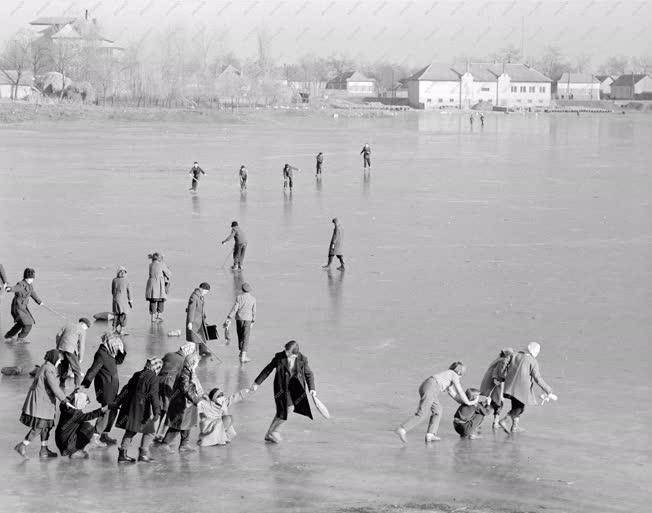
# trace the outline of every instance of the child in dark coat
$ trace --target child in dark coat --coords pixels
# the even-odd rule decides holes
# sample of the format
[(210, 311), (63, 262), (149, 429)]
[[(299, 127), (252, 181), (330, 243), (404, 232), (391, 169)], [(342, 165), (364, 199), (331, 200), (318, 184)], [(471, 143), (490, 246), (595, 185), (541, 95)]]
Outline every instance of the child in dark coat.
[(455, 431), (463, 438), (475, 439), (480, 437), (478, 429), (484, 418), (491, 411), (488, 405), (490, 401), (489, 397), (480, 396), (480, 390), (473, 388), (466, 389), (466, 395), (470, 401), (478, 400), (477, 404), (471, 405), (461, 404), (455, 413), (453, 422)]
[(94, 427), (89, 421), (102, 416), (106, 408), (100, 408), (88, 413), (84, 413), (83, 410), (90, 402), (87, 395), (80, 391), (75, 391), (68, 398), (68, 402), (62, 402), (60, 405), (60, 414), (58, 423), (55, 433), (55, 438), (56, 444), (62, 456), (68, 456), (71, 458), (88, 458), (88, 453), (84, 450), (91, 440), (94, 432)]

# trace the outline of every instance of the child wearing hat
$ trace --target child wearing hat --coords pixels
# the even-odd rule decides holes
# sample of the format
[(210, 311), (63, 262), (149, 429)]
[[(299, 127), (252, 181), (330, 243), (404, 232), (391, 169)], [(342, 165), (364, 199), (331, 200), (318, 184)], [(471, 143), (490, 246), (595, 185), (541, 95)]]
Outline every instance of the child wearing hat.
[(117, 271), (116, 277), (112, 281), (111, 287), (112, 295), (113, 329), (117, 331), (121, 332), (126, 328), (127, 322), (127, 314), (128, 308), (132, 310), (133, 306), (131, 296), (130, 285), (126, 278), (127, 272), (125, 266), (120, 266)]
[(233, 418), (228, 409), (233, 405), (245, 399), (250, 389), (244, 389), (227, 397), (219, 388), (214, 388), (209, 394), (209, 401), (203, 401), (198, 404), (199, 414), (199, 422), (200, 432), (198, 441), (198, 445), (204, 447), (218, 445), (224, 445), (230, 442), (237, 434), (233, 426)]
[(94, 431), (94, 427), (89, 421), (101, 417), (105, 412), (107, 407), (98, 408), (85, 414), (83, 410), (90, 402), (87, 394), (81, 391), (75, 391), (68, 398), (68, 402), (62, 402), (60, 405), (60, 414), (58, 423), (55, 432), (55, 442), (62, 456), (68, 456), (71, 458), (88, 458), (88, 454), (85, 449), (92, 439)]
[(480, 437), (478, 430), (485, 417), (491, 410), (488, 406), (491, 400), (489, 397), (481, 396), (479, 390), (475, 388), (469, 388), (464, 392), (470, 401), (478, 400), (477, 404), (473, 405), (469, 405), (461, 403), (459, 407), (455, 413), (453, 423), (455, 431), (463, 438), (475, 439)]

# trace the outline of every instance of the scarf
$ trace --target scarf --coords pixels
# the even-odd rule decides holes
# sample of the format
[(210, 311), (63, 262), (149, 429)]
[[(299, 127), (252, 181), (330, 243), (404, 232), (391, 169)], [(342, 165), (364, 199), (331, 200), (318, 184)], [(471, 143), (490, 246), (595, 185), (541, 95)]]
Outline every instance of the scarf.
[(124, 346), (122, 341), (120, 337), (115, 334), (109, 333), (105, 333), (102, 337), (102, 344), (106, 349), (109, 352), (110, 356), (114, 357), (120, 352), (124, 352)]
[(163, 363), (162, 359), (158, 358), (151, 358), (149, 359), (148, 359), (145, 366), (145, 370), (150, 370), (157, 374), (161, 371), (163, 364)]
[(196, 344), (192, 342), (189, 342), (179, 347), (179, 352), (182, 356), (186, 357), (190, 355), (196, 351)]

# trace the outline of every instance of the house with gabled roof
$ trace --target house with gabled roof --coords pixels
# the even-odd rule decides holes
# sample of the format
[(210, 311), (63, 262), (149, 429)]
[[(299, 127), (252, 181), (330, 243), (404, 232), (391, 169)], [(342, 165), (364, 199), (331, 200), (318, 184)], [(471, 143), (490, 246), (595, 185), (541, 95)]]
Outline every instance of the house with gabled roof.
[(610, 75), (605, 74), (601, 74), (594, 77), (599, 81), (600, 85), (600, 98), (604, 99), (606, 98), (610, 98), (611, 92), (611, 85), (614, 81), (614, 77)]
[(446, 107), (460, 107), (461, 75), (453, 69), (450, 64), (440, 63), (431, 63), (431, 64), (419, 70), (407, 79), (408, 93), (408, 102), (411, 107), (422, 109), (438, 109)]
[(564, 72), (556, 83), (556, 98), (563, 100), (600, 100), (600, 81), (593, 75), (589, 73), (569, 72)]
[(326, 83), (326, 90), (339, 90), (346, 91), (348, 95), (363, 96), (375, 96), (377, 93), (377, 88), (376, 81), (372, 78), (368, 77), (359, 71), (349, 71), (338, 75)]
[(611, 86), (611, 98), (617, 100), (652, 99), (652, 78), (646, 74), (623, 74), (614, 80)]

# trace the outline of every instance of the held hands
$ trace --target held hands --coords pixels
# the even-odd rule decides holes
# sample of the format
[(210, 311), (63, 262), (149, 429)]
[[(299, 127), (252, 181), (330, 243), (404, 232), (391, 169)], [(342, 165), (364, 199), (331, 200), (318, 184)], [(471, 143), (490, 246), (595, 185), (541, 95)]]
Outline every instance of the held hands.
[(253, 383), (250, 388), (249, 391), (252, 393), (256, 392), (257, 388), (258, 390), (258, 385), (255, 383)]
[(317, 396), (317, 392), (314, 390), (310, 390), (310, 394), (314, 397), (313, 398)]

